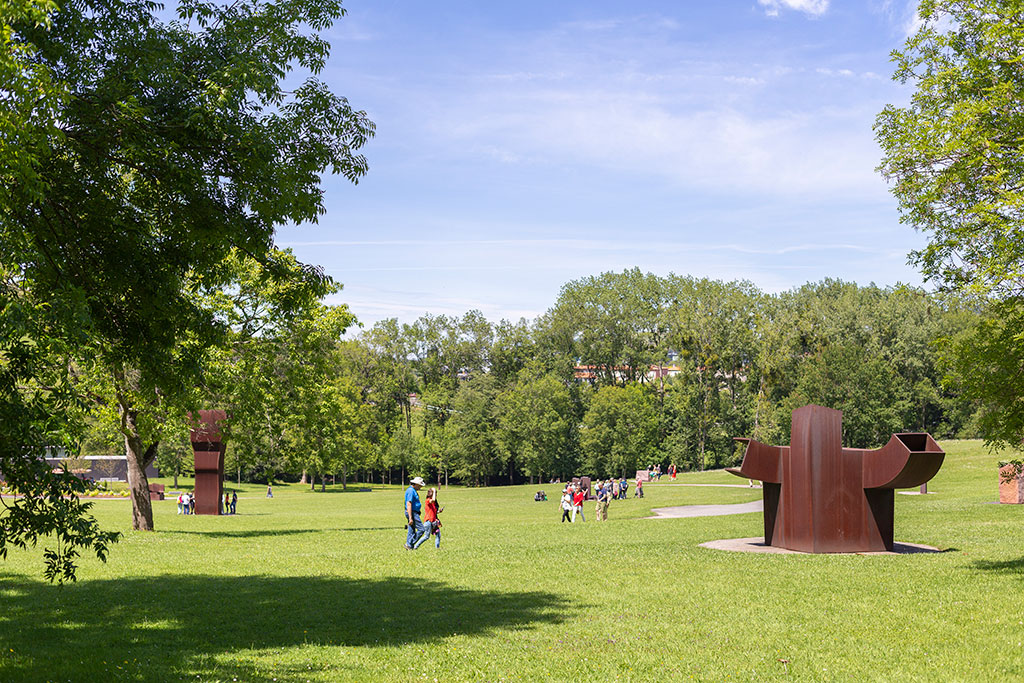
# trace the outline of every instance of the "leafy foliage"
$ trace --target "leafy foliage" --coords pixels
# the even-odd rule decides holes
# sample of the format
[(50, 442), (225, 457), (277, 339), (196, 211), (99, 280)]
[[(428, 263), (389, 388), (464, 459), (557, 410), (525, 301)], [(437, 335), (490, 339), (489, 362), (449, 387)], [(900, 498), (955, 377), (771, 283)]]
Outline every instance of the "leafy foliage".
[(915, 88), (909, 106), (887, 106), (877, 117), (875, 132), (885, 154), (880, 167), (900, 205), (902, 220), (927, 234), (929, 243), (912, 257), (927, 276), (943, 288), (992, 306), (986, 321), (973, 331), (946, 345), (947, 386), (955, 386), (983, 408), (978, 424), (991, 445), (1018, 445), (1024, 435), (1024, 424), (1017, 406), (1023, 393), (1017, 374), (1022, 357), (1019, 340), (1024, 289), (1024, 155), (1021, 150), (1024, 139), (1024, 5), (1018, 0), (923, 0), (918, 10), (922, 26), (894, 56), (896, 79)]

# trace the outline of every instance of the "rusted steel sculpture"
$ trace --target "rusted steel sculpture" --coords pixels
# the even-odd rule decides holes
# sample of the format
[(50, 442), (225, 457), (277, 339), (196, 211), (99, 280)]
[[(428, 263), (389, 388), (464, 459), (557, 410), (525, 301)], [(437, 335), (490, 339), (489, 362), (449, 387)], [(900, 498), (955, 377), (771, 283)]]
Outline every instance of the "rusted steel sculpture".
[(746, 438), (735, 439), (747, 444), (741, 467), (727, 470), (738, 476), (763, 481), (765, 544), (773, 546), (812, 553), (892, 551), (893, 547), (894, 489), (917, 487), (931, 479), (941, 467), (945, 455), (928, 433), (895, 433), (886, 445), (876, 450), (841, 448), (842, 411), (809, 404), (792, 412), (791, 446), (771, 446)]
[(195, 514), (220, 515), (221, 511), (220, 503), (223, 493), (223, 474), (225, 445), (222, 437), (221, 424), (226, 418), (226, 412), (222, 410), (201, 410), (196, 425), (191, 431), (190, 436), (194, 452), (195, 474)]

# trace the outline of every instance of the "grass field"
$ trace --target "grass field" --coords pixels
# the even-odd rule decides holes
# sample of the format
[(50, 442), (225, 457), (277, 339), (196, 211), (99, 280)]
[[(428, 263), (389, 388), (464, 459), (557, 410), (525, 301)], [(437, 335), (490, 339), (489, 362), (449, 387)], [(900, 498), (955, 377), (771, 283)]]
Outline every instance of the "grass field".
[[(760, 535), (761, 514), (689, 519), (642, 520), (653, 506), (745, 502), (760, 497), (757, 490), (652, 484), (645, 499), (613, 502), (608, 523), (595, 523), (588, 503), (586, 524), (559, 524), (556, 485), (544, 486), (552, 500), (535, 504), (532, 486), (442, 490), (443, 545), (405, 552), (401, 488), (315, 493), (297, 485), (275, 487), (275, 499), (265, 499), (265, 487), (243, 485), (236, 517), (176, 516), (174, 500), (155, 503), (156, 533), (130, 533), (128, 500), (97, 500), (93, 510), (106, 527), (126, 531), (107, 564), (85, 558), (78, 583), (60, 588), (41, 582), (41, 551), (15, 552), (0, 567), (0, 681), (69, 680), (315, 681), (680, 680), (1024, 680), (1024, 544), (1021, 540), (1024, 506), (998, 505), (996, 459), (977, 442), (946, 442), (947, 457), (927, 496), (896, 496), (896, 540), (940, 546), (942, 553), (894, 556), (757, 555), (698, 548), (706, 540)], [(682, 483), (742, 483), (726, 473), (681, 474)]]

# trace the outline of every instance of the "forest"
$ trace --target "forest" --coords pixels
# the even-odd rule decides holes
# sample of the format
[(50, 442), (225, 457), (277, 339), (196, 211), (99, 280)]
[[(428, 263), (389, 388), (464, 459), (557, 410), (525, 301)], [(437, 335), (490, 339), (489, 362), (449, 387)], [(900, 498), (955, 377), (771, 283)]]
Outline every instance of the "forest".
[[(788, 443), (790, 410), (811, 402), (844, 411), (844, 446), (878, 447), (897, 431), (929, 431), (938, 438), (977, 436), (977, 406), (962, 397), (944, 352), (977, 326), (981, 313), (961, 301), (908, 286), (879, 288), (829, 279), (777, 294), (762, 293), (754, 284), (645, 273), (635, 269), (583, 278), (565, 284), (550, 310), (534, 320), (490, 322), (475, 310), (458, 316), (424, 315), (410, 324), (389, 318), (363, 330), (344, 305), (330, 307), (314, 296), (297, 307), (294, 293), (267, 287), (266, 278), (239, 261), (241, 277), (230, 295), (222, 294), (222, 316), (230, 337), (207, 365), (200, 401), (228, 409), (231, 419), (226, 469), (233, 480), (300, 479), (313, 485), (327, 481), (399, 482), (416, 473), (435, 481), (485, 485), (542, 481), (582, 474), (596, 476), (627, 475), (655, 463), (691, 471), (735, 465), (740, 454), (733, 437), (751, 436), (770, 443)], [(163, 474), (187, 474), (191, 463), (186, 420), (167, 419), (156, 462)], [(114, 420), (94, 420), (84, 453), (116, 452), (124, 442)], [(301, 269), (286, 251), (280, 258)]]

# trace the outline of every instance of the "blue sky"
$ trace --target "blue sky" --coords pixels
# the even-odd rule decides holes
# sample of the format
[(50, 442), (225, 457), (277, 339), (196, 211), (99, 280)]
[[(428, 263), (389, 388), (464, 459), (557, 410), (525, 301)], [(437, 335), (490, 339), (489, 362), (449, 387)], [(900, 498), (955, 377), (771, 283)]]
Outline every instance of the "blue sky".
[(377, 123), (377, 137), (364, 149), (371, 171), (356, 187), (337, 177), (324, 178), (327, 213), (318, 224), (283, 228), (277, 238), (303, 261), (319, 264), (346, 288), (336, 301), (348, 303), (364, 326), (391, 316), (408, 323), (424, 313), (458, 315), (475, 308), (493, 321), (537, 316), (554, 304), (562, 285), (572, 279), (635, 266), (662, 276), (671, 272), (726, 280), (745, 279), (772, 293), (827, 277), (884, 285), (922, 282), (905, 257), (924, 240), (899, 220), (895, 202), (875, 169), (881, 156), (870, 127), (884, 104), (906, 102), (910, 90), (891, 80), (890, 52), (901, 45), (914, 24), (914, 4), (903, 0), (736, 0), (618, 3), (590, 0), (493, 2), (489, 1), (347, 0), (348, 15), (329, 31), (333, 57), (321, 78)]

